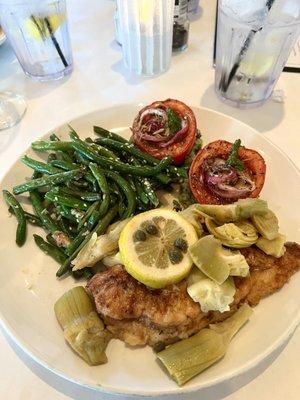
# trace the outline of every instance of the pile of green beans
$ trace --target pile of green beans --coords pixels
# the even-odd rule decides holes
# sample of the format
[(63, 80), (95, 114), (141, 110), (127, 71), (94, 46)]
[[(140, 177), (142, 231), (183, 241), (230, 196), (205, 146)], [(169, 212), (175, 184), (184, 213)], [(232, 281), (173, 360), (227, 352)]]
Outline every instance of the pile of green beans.
[[(17, 219), (16, 242), (19, 247), (26, 242), (27, 223), (42, 228), (46, 231), (46, 239), (34, 234), (34, 241), (41, 250), (59, 263), (60, 267), (57, 272), (58, 277), (71, 272), (72, 261), (89, 240), (94, 232), (102, 235), (111, 223), (159, 206), (158, 190), (166, 188), (172, 183), (187, 177), (187, 169), (172, 166), (170, 157), (158, 160), (140, 150), (121, 136), (99, 127), (93, 127), (98, 138), (82, 140), (72, 127), (70, 127), (70, 141), (62, 141), (55, 133), (51, 134), (49, 140), (40, 140), (32, 143), (32, 149), (38, 152), (49, 152), (44, 162), (25, 156), (21, 158), (22, 163), (33, 170), (32, 178), (14, 187), (11, 192), (4, 190), (3, 195), (10, 211)], [(24, 210), (16, 196), (22, 195), (22, 200), (27, 192), (34, 214)], [(76, 277), (89, 276), (89, 271), (77, 271), (72, 275)]]

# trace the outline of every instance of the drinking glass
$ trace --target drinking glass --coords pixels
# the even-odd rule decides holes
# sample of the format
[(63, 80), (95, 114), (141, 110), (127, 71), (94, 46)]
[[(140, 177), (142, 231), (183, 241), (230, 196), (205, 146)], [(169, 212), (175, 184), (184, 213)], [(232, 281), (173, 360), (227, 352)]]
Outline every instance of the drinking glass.
[(219, 0), (217, 46), (215, 80), (215, 89), (218, 96), (227, 103), (240, 108), (248, 108), (261, 105), (269, 98), (278, 79), (285, 65), (300, 32), (300, 0)]
[(67, 22), (66, 4), (64, 0), (0, 0), (0, 17), (1, 24), (25, 73), (29, 76), (42, 81), (61, 78), (71, 72), (73, 61)]
[(23, 116), (26, 110), (26, 103), (23, 96), (9, 92), (0, 92), (0, 130), (2, 130), (10, 128), (19, 122)]
[(149, 76), (159, 74), (166, 71), (170, 66), (172, 50), (172, 40), (174, 7), (174, 0), (117, 0), (119, 14), (123, 55), (125, 66), (132, 72), (138, 75), (147, 75)]

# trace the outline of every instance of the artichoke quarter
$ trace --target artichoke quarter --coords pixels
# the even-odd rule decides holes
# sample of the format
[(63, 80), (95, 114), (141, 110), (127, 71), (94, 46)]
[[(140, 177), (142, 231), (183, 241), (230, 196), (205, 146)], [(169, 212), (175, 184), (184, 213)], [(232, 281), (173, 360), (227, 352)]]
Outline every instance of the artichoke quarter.
[(217, 224), (210, 218), (206, 218), (205, 221), (206, 226), (209, 232), (222, 242), (224, 246), (235, 248), (242, 248), (249, 247), (257, 242), (258, 238), (258, 233), (256, 229), (251, 222), (247, 220), (243, 220), (232, 223), (226, 223), (222, 225)]
[(99, 365), (107, 362), (107, 358), (105, 352), (108, 343), (111, 338), (111, 334), (106, 330), (104, 325), (95, 310), (92, 302), (88, 294), (81, 285), (70, 290), (57, 300), (54, 306), (55, 315), (64, 332), (64, 337), (73, 350), (77, 353), (90, 365)]
[(252, 313), (252, 309), (247, 304), (243, 304), (233, 315), (224, 321), (203, 329), (198, 333), (191, 337), (170, 345), (165, 349), (159, 352), (157, 356), (170, 375), (180, 386), (182, 385), (222, 358), (225, 354), (233, 337), (247, 321)]

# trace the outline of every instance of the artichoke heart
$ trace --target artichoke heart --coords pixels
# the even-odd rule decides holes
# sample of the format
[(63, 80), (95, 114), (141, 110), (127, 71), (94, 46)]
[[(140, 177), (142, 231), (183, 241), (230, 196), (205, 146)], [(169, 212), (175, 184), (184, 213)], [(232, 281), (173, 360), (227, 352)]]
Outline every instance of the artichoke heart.
[(203, 205), (199, 204), (191, 206), (196, 209), (198, 213), (202, 212), (202, 214), (210, 217), (214, 220), (219, 223), (235, 222), (240, 220), (247, 219), (254, 215), (264, 215), (268, 211), (268, 207), (267, 202), (261, 199), (254, 199), (250, 198), (248, 199), (241, 199), (236, 202), (232, 204), (224, 205), (213, 205), (207, 204)]
[(182, 340), (169, 346), (165, 349), (157, 354), (158, 359), (159, 359), (173, 379), (181, 386), (223, 357), (227, 350), (230, 342), (233, 337), (247, 321), (252, 313), (252, 309), (246, 303), (238, 309), (238, 311), (225, 321), (214, 325), (210, 325), (209, 329), (205, 328), (190, 338)]
[(286, 240), (285, 236), (281, 234), (278, 234), (278, 235), (275, 239), (271, 240), (265, 239), (267, 238), (260, 237), (255, 245), (268, 255), (275, 256), (273, 257), (280, 258), (285, 253), (286, 249), (284, 245)]
[(203, 213), (199, 207), (201, 205), (197, 204), (193, 204), (184, 210), (180, 212), (180, 215), (192, 225), (195, 229), (198, 236), (199, 237), (203, 236), (204, 232), (202, 225), (202, 222), (204, 225), (206, 215), (207, 214)]
[(222, 225), (217, 224), (210, 218), (206, 218), (205, 221), (206, 226), (209, 232), (222, 242), (224, 246), (235, 248), (245, 248), (255, 244), (258, 239), (258, 234), (255, 227), (249, 222), (245, 220), (232, 223), (226, 223)]
[(105, 352), (108, 343), (111, 338), (111, 334), (106, 330), (103, 323), (94, 309), (93, 303), (85, 290), (81, 285), (70, 290), (57, 300), (54, 306), (55, 315), (64, 332), (64, 337), (71, 347), (76, 352), (90, 365), (99, 365), (107, 362), (107, 358)]
[(122, 231), (127, 224), (131, 218), (129, 218), (122, 221), (115, 223), (109, 227), (106, 234), (100, 235), (98, 238), (96, 233), (93, 234), (90, 240), (81, 250), (76, 257), (72, 262), (73, 267), (73, 271), (93, 266), (96, 263), (112, 253), (118, 251), (118, 242)]
[(199, 303), (201, 308), (202, 312), (206, 313), (210, 311), (218, 311), (222, 313), (231, 309), (229, 305), (233, 302), (235, 293), (235, 287), (234, 283), (233, 278), (229, 277), (224, 283), (220, 285), (209, 278), (205, 277), (195, 282), (187, 287), (187, 291), (189, 295), (194, 301)]
[[(212, 235), (208, 235), (199, 239), (196, 243), (189, 247), (188, 251), (195, 265), (199, 268), (201, 272), (214, 281), (219, 285), (223, 284), (230, 275), (239, 276), (246, 276), (249, 271), (249, 267), (244, 256), (238, 251), (231, 251), (222, 247), (221, 241), (217, 239)], [(188, 284), (191, 285), (201, 278), (201, 274), (196, 276), (193, 272), (189, 278)]]
[(258, 215), (256, 214), (251, 217), (252, 221), (254, 225), (260, 234), (265, 238), (269, 240), (271, 240), (275, 239), (278, 235), (279, 228), (278, 221), (278, 220), (275, 214), (270, 210), (265, 214), (263, 215)]

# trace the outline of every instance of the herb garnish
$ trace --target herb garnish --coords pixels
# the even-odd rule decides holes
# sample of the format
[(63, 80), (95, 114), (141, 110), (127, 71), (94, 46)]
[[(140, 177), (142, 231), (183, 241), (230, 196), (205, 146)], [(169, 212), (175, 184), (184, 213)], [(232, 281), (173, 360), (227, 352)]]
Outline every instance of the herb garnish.
[(238, 152), (241, 145), (241, 140), (239, 139), (235, 141), (232, 147), (232, 149), (226, 162), (226, 164), (236, 168), (237, 170), (242, 171), (244, 168), (244, 162), (238, 158)]
[(179, 131), (181, 130), (182, 126), (180, 117), (170, 108), (167, 108), (166, 111), (168, 121), (167, 122), (169, 130), (173, 135)]

